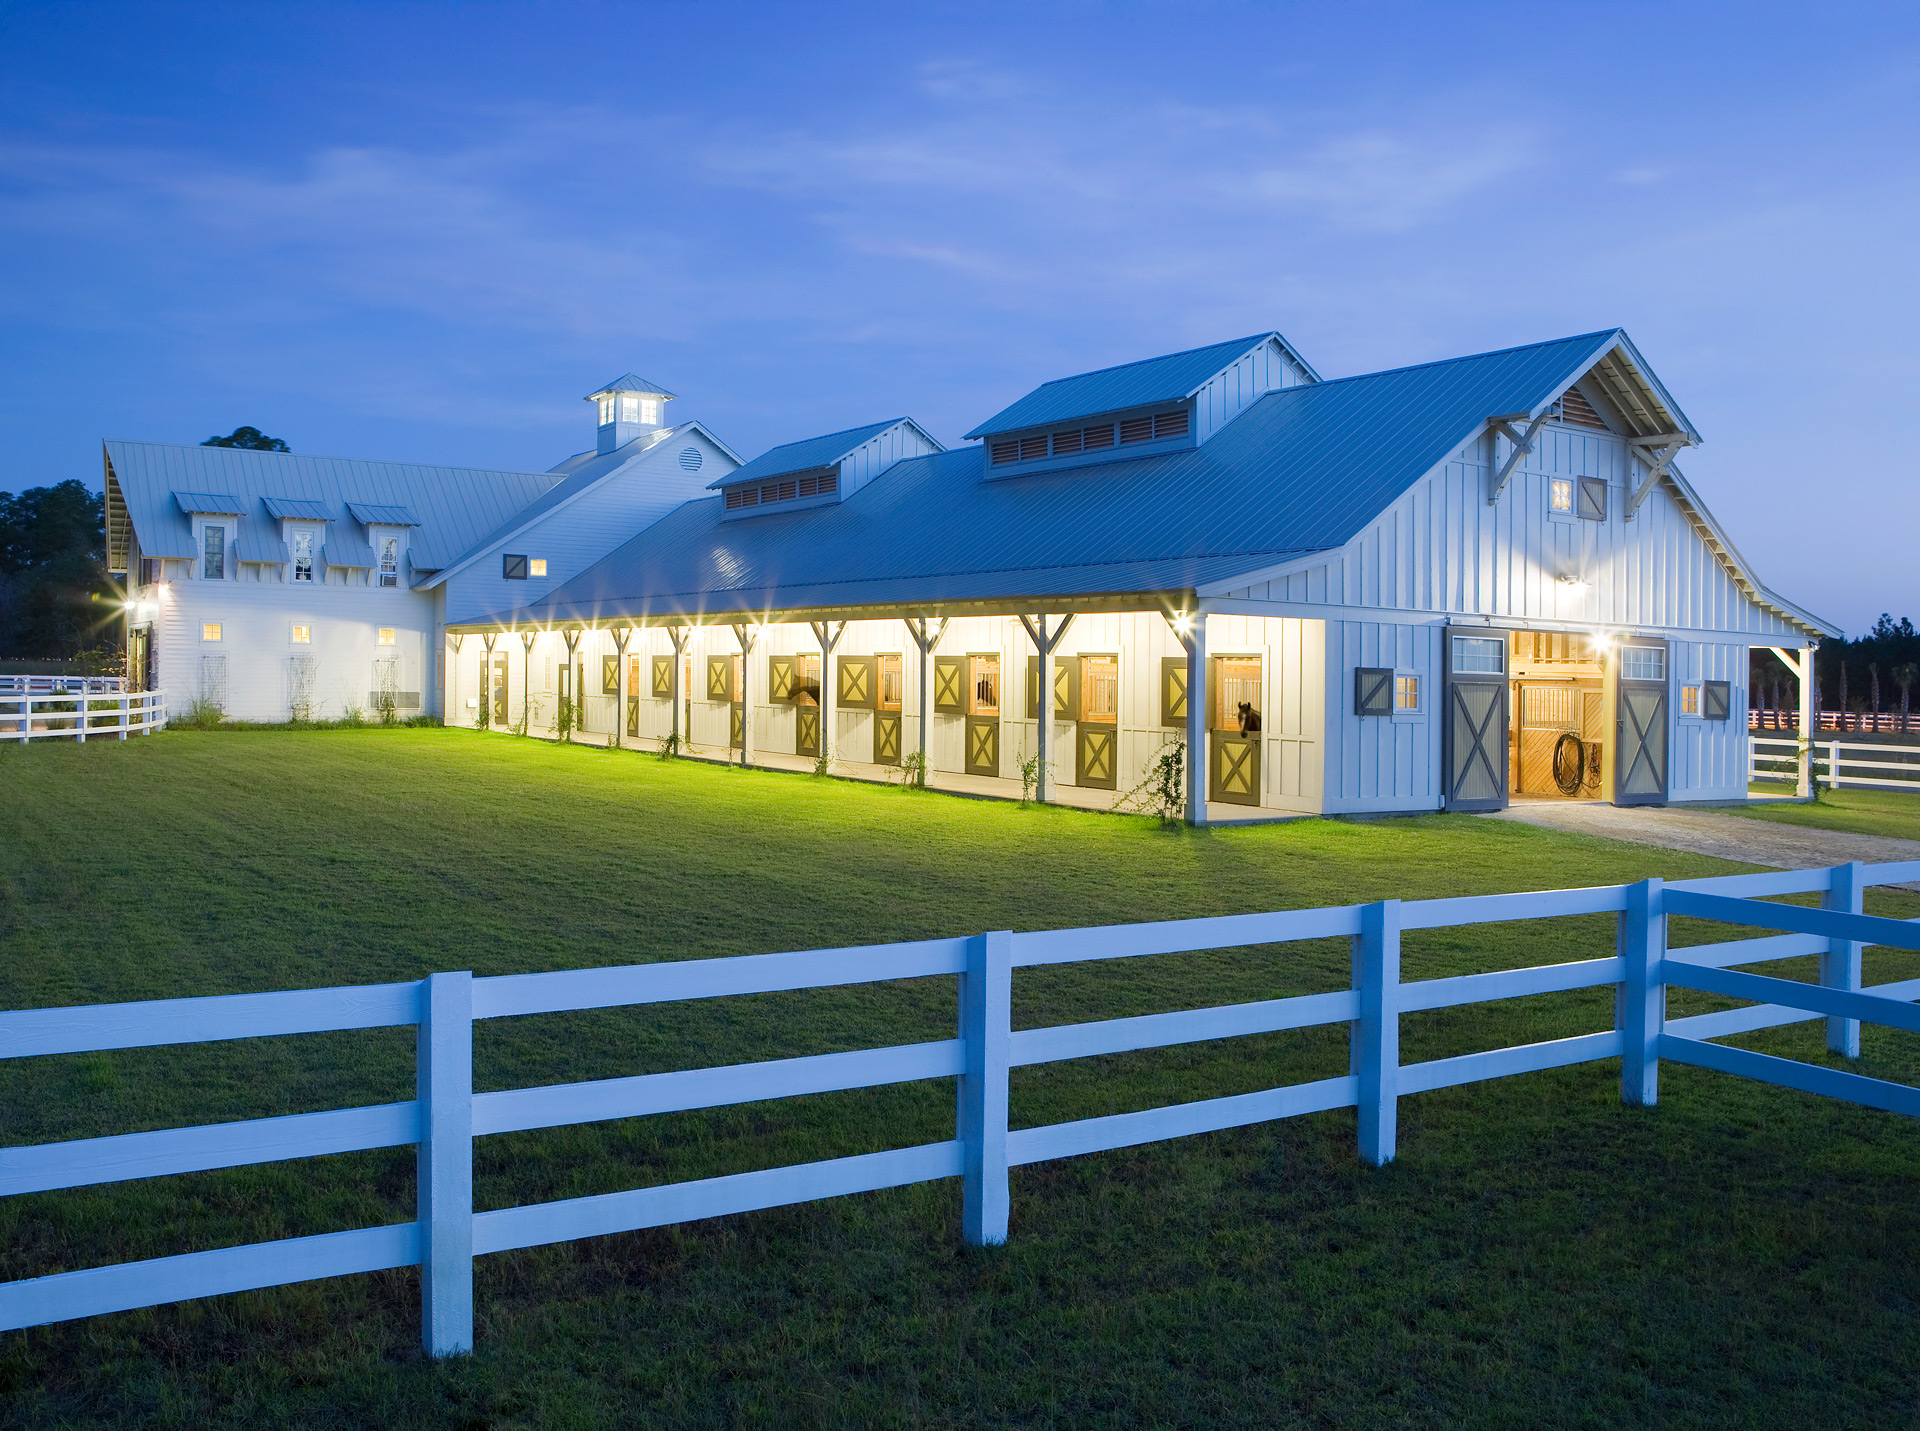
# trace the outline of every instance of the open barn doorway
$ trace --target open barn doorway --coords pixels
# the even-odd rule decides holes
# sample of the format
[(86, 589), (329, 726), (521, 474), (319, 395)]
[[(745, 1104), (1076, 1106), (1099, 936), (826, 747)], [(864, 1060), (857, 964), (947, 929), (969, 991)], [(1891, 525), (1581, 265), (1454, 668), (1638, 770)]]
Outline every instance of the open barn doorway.
[(1574, 632), (1516, 631), (1510, 633), (1508, 672), (1511, 719), (1508, 739), (1510, 792), (1516, 798), (1567, 800), (1601, 800), (1608, 793), (1611, 720), (1603, 655), (1589, 634)]

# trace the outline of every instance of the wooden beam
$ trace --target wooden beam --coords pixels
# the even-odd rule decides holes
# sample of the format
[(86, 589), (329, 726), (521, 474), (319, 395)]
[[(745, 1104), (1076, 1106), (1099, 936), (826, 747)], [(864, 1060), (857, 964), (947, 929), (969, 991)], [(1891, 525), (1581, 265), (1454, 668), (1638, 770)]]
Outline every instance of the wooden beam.
[(1490, 483), (1487, 500), (1490, 505), (1496, 503), (1505, 485), (1522, 460), (1533, 451), (1538, 434), (1547, 419), (1545, 411), (1533, 419), (1523, 435), (1504, 419), (1491, 419), (1489, 429), (1507, 437), (1513, 449)]

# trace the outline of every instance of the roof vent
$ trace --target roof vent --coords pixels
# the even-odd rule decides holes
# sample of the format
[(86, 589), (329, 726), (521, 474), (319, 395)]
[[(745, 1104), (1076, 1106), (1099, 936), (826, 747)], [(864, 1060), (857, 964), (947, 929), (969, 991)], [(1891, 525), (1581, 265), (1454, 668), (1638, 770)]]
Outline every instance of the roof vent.
[(679, 463), (683, 469), (690, 472), (699, 470), (703, 463), (703, 455), (696, 447), (688, 446), (682, 450), (679, 456)]

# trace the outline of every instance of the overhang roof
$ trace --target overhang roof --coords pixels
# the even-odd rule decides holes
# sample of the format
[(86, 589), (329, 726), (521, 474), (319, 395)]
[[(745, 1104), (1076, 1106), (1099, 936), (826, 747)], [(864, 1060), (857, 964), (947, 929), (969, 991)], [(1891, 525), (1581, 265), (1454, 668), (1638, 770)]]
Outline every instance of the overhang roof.
[(1249, 352), (1268, 342), (1277, 342), (1292, 360), (1312, 378), (1319, 378), (1278, 332), (1269, 332), (1054, 380), (1042, 385), (967, 433), (967, 439), (1194, 396), (1212, 379)]
[(365, 525), (417, 526), (422, 525), (408, 507), (400, 505), (382, 505), (348, 501), (347, 506), (352, 515)]
[(620, 394), (652, 396), (671, 400), (677, 396), (663, 386), (632, 373), (628, 373), (603, 386), (587, 396), (585, 400), (592, 401), (604, 396)]
[(246, 512), (248, 506), (241, 498), (225, 493), (195, 492), (176, 491), (172, 494), (181, 511), (189, 515), (240, 515)]

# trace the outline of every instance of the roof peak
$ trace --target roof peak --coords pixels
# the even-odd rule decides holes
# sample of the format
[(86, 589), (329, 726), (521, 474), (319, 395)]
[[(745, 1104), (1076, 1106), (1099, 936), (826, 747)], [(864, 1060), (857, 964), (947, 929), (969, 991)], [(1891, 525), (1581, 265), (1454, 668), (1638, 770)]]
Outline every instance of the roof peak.
[(676, 395), (662, 385), (629, 372), (604, 385), (586, 396), (584, 400), (593, 401), (605, 396), (620, 394), (635, 394), (675, 400)]
[(1223, 340), (1173, 352), (1106, 366), (1051, 380), (1041, 384), (1041, 388), (1085, 378), (1192, 355), (1216, 349), (1245, 348), (1267, 340), (1281, 337), (1276, 329), (1254, 334), (1241, 339)]
[(1531, 351), (1563, 344), (1589, 340), (1596, 342), (1624, 334), (1624, 330), (1618, 327), (1530, 343), (1514, 345), (1504, 348), (1429, 360), (1424, 362), (1348, 375), (1344, 377), (1322, 380), (1321, 386), (1351, 382), (1371, 378), (1522, 352)]

